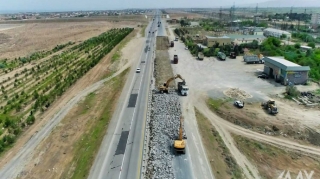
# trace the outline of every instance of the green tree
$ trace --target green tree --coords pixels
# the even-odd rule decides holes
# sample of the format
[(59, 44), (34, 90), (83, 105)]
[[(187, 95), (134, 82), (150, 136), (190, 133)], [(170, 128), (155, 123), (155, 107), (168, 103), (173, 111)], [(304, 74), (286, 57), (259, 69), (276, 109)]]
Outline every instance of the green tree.
[(287, 37), (287, 35), (285, 34), (283, 34), (279, 37), (282, 39), (286, 39)]
[(301, 47), (300, 43), (297, 43), (293, 46), (297, 49), (299, 49)]
[(308, 45), (310, 47), (315, 48), (315, 43), (313, 42), (309, 42)]

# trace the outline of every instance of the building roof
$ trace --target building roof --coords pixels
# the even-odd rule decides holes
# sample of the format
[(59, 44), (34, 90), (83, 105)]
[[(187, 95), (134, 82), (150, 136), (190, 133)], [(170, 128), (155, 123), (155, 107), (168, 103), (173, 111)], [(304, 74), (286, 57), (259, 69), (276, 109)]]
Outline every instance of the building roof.
[(264, 57), (263, 59), (264, 61), (272, 64), (284, 70), (289, 71), (309, 71), (310, 69), (310, 67), (308, 66), (301, 66), (299, 65), (284, 59), (285, 58), (273, 57)]
[(255, 27), (254, 32), (264, 32), (260, 29), (262, 28), (256, 28)]
[(243, 40), (250, 39), (265, 39), (266, 37), (262, 35), (243, 35), (232, 34), (228, 35), (225, 36), (227, 36), (234, 40), (235, 39), (245, 39)]
[(190, 26), (199, 26), (199, 22), (190, 22)]
[(300, 48), (307, 49), (312, 49), (312, 47), (306, 46), (300, 46)]
[(287, 34), (285, 35), (290, 35), (292, 34), (286, 31), (281, 30), (272, 28), (266, 28), (264, 31), (272, 32), (276, 33)]
[(220, 37), (206, 36), (206, 38), (211, 39), (223, 39), (221, 38), (229, 39), (231, 37), (225, 36)]

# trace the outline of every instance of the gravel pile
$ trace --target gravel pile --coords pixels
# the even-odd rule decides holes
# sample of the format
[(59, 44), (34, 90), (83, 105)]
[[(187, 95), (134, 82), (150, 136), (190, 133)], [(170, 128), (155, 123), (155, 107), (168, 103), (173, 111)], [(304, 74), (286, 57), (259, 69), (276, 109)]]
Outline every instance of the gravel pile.
[(146, 174), (147, 178), (158, 179), (171, 179), (175, 178), (173, 170), (172, 160), (174, 156), (173, 143), (175, 139), (177, 139), (179, 130), (181, 111), (178, 94), (174, 93), (164, 94), (158, 94), (155, 89), (152, 96), (151, 113), (149, 127), (150, 132), (148, 160), (147, 170)]
[(224, 94), (229, 97), (232, 98), (242, 100), (249, 98), (252, 98), (252, 96), (243, 90), (241, 90), (238, 88), (229, 88), (228, 90), (224, 91)]

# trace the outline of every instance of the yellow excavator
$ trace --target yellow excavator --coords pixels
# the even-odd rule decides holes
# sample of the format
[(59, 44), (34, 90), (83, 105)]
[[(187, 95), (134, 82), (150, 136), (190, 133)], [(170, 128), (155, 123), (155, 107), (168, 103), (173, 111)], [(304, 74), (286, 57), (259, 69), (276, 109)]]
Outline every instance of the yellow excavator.
[(264, 102), (260, 105), (265, 109), (267, 109), (270, 114), (274, 114), (274, 115), (278, 113), (278, 109), (275, 103), (275, 101), (271, 100), (266, 101), (268, 102)]
[(168, 79), (167, 82), (160, 86), (159, 89), (160, 93), (168, 93), (169, 85), (172, 81), (178, 78), (180, 78), (185, 84), (185, 81), (180, 74), (177, 74), (177, 75)]
[(186, 141), (184, 140), (183, 139), (183, 131), (182, 126), (183, 122), (183, 118), (181, 116), (180, 121), (179, 136), (177, 140), (174, 141), (174, 148), (177, 153), (181, 153), (185, 154)]

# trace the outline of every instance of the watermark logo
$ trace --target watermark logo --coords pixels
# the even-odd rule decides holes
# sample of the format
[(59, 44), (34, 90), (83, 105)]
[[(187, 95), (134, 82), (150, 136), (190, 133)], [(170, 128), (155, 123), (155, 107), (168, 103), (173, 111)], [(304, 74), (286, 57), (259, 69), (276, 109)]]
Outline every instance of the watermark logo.
[(287, 172), (284, 170), (277, 179), (313, 179), (312, 176), (313, 178), (314, 171), (309, 172), (309, 173), (305, 170), (304, 169), (302, 173), (301, 169), (296, 177), (292, 174), (290, 174), (290, 171), (287, 171)]

